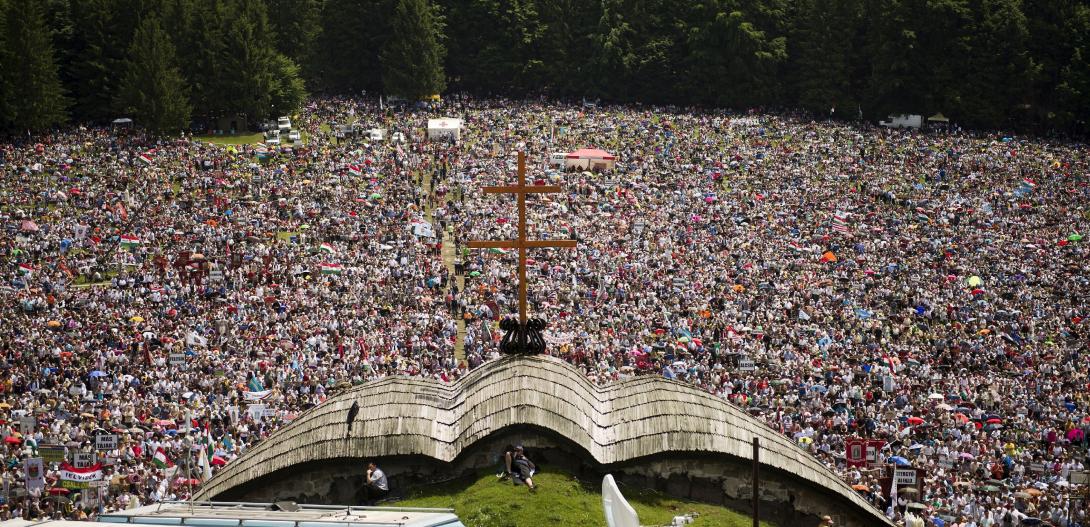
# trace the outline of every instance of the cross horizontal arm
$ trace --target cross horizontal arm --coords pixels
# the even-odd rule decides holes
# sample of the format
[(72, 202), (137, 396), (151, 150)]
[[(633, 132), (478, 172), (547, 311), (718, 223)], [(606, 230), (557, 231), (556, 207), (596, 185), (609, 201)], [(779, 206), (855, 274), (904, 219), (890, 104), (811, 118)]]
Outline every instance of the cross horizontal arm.
[(561, 187), (552, 185), (535, 185), (519, 186), (515, 185), (513, 186), (490, 186), (482, 187), (482, 191), (487, 194), (494, 194), (511, 193), (515, 194), (528, 193), (558, 193), (562, 191)]
[(521, 247), (532, 248), (567, 247), (577, 247), (577, 241), (573, 240), (528, 240), (524, 242), (517, 240), (482, 240), (478, 241), (468, 241), (466, 245), (469, 248), (517, 248)]

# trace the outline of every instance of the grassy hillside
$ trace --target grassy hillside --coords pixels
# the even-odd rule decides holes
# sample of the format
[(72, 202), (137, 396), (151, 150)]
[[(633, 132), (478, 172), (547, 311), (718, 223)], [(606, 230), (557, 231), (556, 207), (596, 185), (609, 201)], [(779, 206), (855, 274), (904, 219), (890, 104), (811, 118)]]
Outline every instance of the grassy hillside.
[[(482, 474), (474, 481), (463, 481), (438, 485), (430, 489), (415, 492), (395, 504), (399, 506), (453, 508), (466, 525), (472, 527), (575, 527), (605, 526), (599, 483), (582, 482), (563, 472), (546, 472), (535, 476), (534, 481), (540, 488), (532, 495), (525, 486), (514, 487), (509, 481), (500, 482), (493, 474)], [(692, 527), (751, 527), (752, 521), (749, 517), (722, 507), (679, 500), (650, 491), (639, 491), (629, 488), (622, 488), (622, 492), (639, 515), (640, 523), (647, 526), (668, 525), (674, 516), (695, 512), (700, 514)]]

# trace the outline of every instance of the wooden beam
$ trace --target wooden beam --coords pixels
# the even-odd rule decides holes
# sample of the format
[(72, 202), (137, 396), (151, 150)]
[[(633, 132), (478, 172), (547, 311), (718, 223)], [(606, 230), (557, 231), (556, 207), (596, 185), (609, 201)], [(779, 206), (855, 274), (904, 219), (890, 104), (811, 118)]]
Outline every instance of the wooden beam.
[(490, 186), (482, 187), (482, 192), (488, 194), (503, 194), (508, 193), (512, 194), (541, 193), (558, 193), (562, 191), (561, 187), (553, 185), (529, 185), (527, 186)]
[(577, 240), (528, 240), (523, 243), (518, 240), (475, 240), (466, 242), (467, 248), (519, 248), (520, 246), (528, 248), (572, 247), (577, 247)]

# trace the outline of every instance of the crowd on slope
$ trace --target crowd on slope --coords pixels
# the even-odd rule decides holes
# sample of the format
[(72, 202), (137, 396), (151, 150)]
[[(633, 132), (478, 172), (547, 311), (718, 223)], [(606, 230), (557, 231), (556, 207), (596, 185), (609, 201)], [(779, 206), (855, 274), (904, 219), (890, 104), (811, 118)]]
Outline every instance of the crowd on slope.
[[(531, 312), (548, 320), (549, 353), (572, 362), (595, 384), (652, 374), (683, 381), (734, 402), (794, 439), (898, 521), (982, 527), (1040, 520), (1067, 527), (1086, 524), (1086, 504), (1072, 503), (1078, 475), (1088, 468), (1087, 252), (1081, 235), (1090, 220), (1090, 162), (1084, 145), (951, 131), (923, 133), (769, 116), (633, 107), (590, 108), (544, 102), (457, 100), (438, 110), (387, 111), (370, 101), (320, 98), (294, 118), (309, 135), (307, 148), (288, 153), (98, 128), (71, 129), (2, 146), (5, 283), (0, 344), (4, 358), (0, 402), (11, 488), (22, 485), (24, 460), (48, 443), (87, 450), (97, 429), (119, 434), (120, 447), (111, 453), (101, 510), (187, 496), (206, 474), (205, 467), (171, 466), (196, 448), (211, 472), (339, 388), (387, 375), (418, 375), (449, 382), (498, 354), (497, 318), (518, 308), (513, 254), (464, 249), (466, 239), (513, 239), (517, 223), (513, 199), (480, 193), (480, 186), (513, 182), (516, 148), (528, 151), (530, 181), (560, 184), (565, 192), (528, 199), (532, 238), (577, 238), (578, 249), (535, 250), (529, 275)], [(879, 459), (926, 469), (922, 493), (884, 498), (874, 471), (847, 465), (844, 442), (854, 437), (885, 441)], [(604, 147), (619, 159), (613, 171), (571, 171), (545, 165), (550, 153)], [(333, 136), (329, 124), (353, 121), (404, 133), (406, 142)], [(425, 141), (424, 121), (440, 114), (464, 119), (462, 140)], [(96, 512), (50, 470), (40, 495), (68, 495), (72, 516)], [(7, 500), (8, 515), (56, 506), (65, 500)], [(465, 290), (442, 259), (442, 237), (456, 246)], [(465, 364), (454, 359), (458, 322), (465, 322)]]

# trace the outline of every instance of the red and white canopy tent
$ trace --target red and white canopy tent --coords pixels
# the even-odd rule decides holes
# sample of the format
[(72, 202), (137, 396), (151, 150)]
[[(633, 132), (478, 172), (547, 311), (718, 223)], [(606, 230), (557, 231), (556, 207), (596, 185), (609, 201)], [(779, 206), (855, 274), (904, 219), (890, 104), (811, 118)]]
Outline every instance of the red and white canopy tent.
[(593, 148), (584, 148), (566, 154), (565, 166), (568, 168), (576, 167), (588, 170), (595, 170), (604, 171), (611, 170), (615, 167), (616, 161), (616, 157), (604, 150)]

